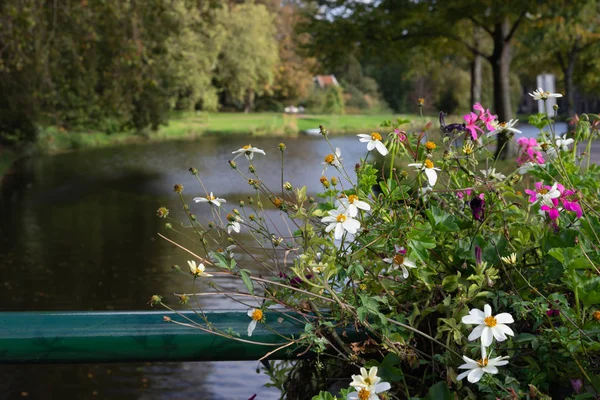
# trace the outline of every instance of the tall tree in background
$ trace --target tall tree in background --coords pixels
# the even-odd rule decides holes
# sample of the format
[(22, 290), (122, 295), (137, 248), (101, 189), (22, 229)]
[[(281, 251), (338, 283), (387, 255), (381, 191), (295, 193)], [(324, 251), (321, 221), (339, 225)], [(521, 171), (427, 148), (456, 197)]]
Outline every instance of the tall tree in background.
[[(574, 110), (574, 100), (576, 69), (577, 64), (583, 59), (590, 58), (596, 58), (597, 51), (600, 47), (600, 3), (596, 0), (556, 0), (540, 7), (537, 14), (530, 17), (533, 21), (519, 38), (523, 51), (529, 55), (526, 62), (542, 66), (546, 70), (536, 72), (551, 72), (558, 69), (563, 78), (565, 94), (563, 103), (567, 117), (571, 117), (576, 110)], [(597, 75), (597, 68), (592, 68), (591, 72)], [(581, 71), (580, 75), (590, 72), (589, 67), (587, 71)]]
[(279, 60), (277, 44), (275, 41), (276, 29), (273, 16), (263, 4), (245, 3), (244, 4), (234, 5), (221, 15), (222, 23), (226, 28), (226, 37), (222, 47), (217, 66), (216, 78), (233, 99), (244, 103), (244, 111), (248, 112), (253, 109), (255, 96), (259, 95), (268, 90), (274, 79), (274, 70)]

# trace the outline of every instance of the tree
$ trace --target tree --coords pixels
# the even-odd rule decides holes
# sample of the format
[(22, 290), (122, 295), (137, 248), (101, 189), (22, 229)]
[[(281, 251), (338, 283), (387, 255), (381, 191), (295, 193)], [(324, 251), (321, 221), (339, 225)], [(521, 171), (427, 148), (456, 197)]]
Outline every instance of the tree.
[(253, 107), (255, 96), (263, 93), (268, 89), (274, 78), (274, 69), (279, 60), (277, 44), (275, 40), (276, 29), (273, 16), (264, 5), (249, 3), (234, 5), (228, 10), (224, 11), (221, 16), (221, 23), (226, 29), (225, 40), (222, 47), (217, 66), (216, 77), (220, 84), (234, 100), (243, 102), (245, 112), (251, 111)]

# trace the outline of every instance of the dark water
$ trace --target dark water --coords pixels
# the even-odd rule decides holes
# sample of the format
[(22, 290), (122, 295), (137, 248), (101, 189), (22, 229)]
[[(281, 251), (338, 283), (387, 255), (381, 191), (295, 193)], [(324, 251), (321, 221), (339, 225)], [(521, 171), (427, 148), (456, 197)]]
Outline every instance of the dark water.
[[(210, 207), (190, 202), (193, 197), (206, 195), (187, 169), (196, 167), (207, 189), (228, 200), (227, 209), (237, 207), (237, 202), (255, 192), (228, 164), (231, 152), (249, 143), (267, 151), (267, 156), (256, 155), (255, 162), (260, 179), (273, 189), (280, 184), (280, 154), (277, 146), (281, 139), (230, 137), (206, 137), (194, 142), (172, 142), (101, 149), (27, 159), (19, 163), (5, 179), (0, 191), (0, 311), (85, 310), (147, 310), (149, 296), (161, 293), (172, 305), (177, 303), (169, 294), (189, 289), (189, 278), (170, 269), (174, 263), (186, 268), (187, 255), (159, 238), (157, 232), (164, 232), (164, 221), (154, 216), (159, 206), (166, 206), (177, 219), (184, 217), (178, 198), (172, 190), (174, 183), (184, 184), (184, 195), (200, 220), (210, 218)], [(42, 398), (82, 399), (95, 398), (133, 399), (247, 399), (257, 393), (257, 400), (280, 398), (276, 390), (262, 387), (269, 379), (263, 374), (257, 374), (258, 362), (225, 362), (195, 363), (177, 363), (37, 366), (0, 366), (0, 398)], [(285, 179), (295, 186), (307, 184), (312, 193), (319, 191), (323, 157), (330, 151), (322, 137), (302, 137), (284, 140), (287, 145)], [(354, 136), (332, 138), (333, 145), (341, 148), (343, 160), (351, 175), (354, 163), (366, 154), (365, 145)], [(239, 304), (220, 298), (202, 297), (202, 305), (207, 309), (240, 308)], [(532, 136), (536, 130), (526, 126), (523, 135)], [(247, 162), (241, 157), (238, 161), (244, 173)], [(239, 282), (225, 282), (225, 286), (234, 287)], [(279, 221), (277, 213), (273, 211), (272, 220)]]
[[(255, 192), (228, 164), (232, 151), (249, 143), (247, 138), (208, 137), (194, 142), (174, 142), (101, 149), (28, 159), (20, 162), (2, 184), (0, 200), (0, 311), (84, 310), (147, 310), (149, 297), (158, 292), (174, 305), (178, 302), (168, 294), (190, 289), (190, 278), (170, 270), (174, 263), (186, 268), (188, 256), (157, 236), (157, 232), (165, 233), (164, 221), (156, 217), (156, 209), (165, 205), (178, 220), (185, 217), (177, 196), (172, 190), (174, 183), (183, 183), (185, 196), (198, 219), (210, 218), (210, 207), (190, 201), (193, 197), (205, 195), (193, 176), (187, 171), (190, 166), (197, 168), (207, 190), (228, 200), (229, 210)], [(98, 398), (149, 399), (158, 398), (247, 399), (256, 393), (257, 400), (280, 398), (276, 390), (262, 387), (269, 379), (263, 374), (257, 374), (258, 362), (226, 362), (190, 363), (121, 364), (117, 365), (0, 366), (0, 398), (56, 398)], [(322, 137), (302, 137), (284, 140), (287, 145), (285, 179), (295, 184), (308, 184), (313, 193), (319, 189), (323, 156), (329, 152)], [(255, 163), (261, 180), (276, 189), (280, 183), (280, 154), (277, 147), (280, 139), (253, 139), (251, 144), (267, 151), (267, 156), (256, 155)], [(341, 147), (350, 168), (366, 151), (365, 146), (354, 137), (332, 138), (334, 145)], [(240, 308), (239, 304), (217, 297), (200, 299), (205, 309)], [(248, 161), (241, 157), (238, 161), (243, 172)], [(235, 286), (237, 282), (224, 282), (225, 287)]]

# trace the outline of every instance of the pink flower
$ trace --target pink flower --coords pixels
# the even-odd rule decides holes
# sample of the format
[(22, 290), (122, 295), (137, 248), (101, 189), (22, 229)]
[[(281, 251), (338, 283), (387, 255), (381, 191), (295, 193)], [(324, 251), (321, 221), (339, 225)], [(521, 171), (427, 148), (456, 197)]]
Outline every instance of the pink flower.
[(549, 218), (553, 221), (554, 221), (559, 218), (558, 200), (556, 199), (551, 199), (551, 203), (552, 205), (545, 204), (540, 207), (541, 210), (547, 212)]
[(565, 210), (577, 213), (576, 214), (577, 218), (581, 218), (582, 214), (582, 209), (579, 203), (578, 204), (579, 199), (576, 194), (573, 190), (565, 190), (560, 200), (561, 200)]
[(404, 131), (402, 131), (396, 128), (395, 130), (394, 128), (394, 132), (396, 136), (397, 141), (402, 143), (406, 141), (406, 132)]
[(466, 197), (470, 197), (472, 192), (472, 190), (468, 189), (467, 190), (461, 191), (456, 192), (457, 197), (462, 200), (463, 199)]
[(479, 120), (484, 123), (489, 132), (497, 130), (493, 123), (493, 121), (498, 117), (490, 113), (489, 109), (484, 109), (481, 105), (480, 103), (476, 103), (473, 107), (474, 110), (479, 111)]
[(470, 132), (473, 139), (473, 140), (477, 140), (478, 136), (477, 131), (481, 132), (483, 135), (483, 130), (478, 126), (476, 124), (478, 120), (478, 116), (475, 113), (471, 112), (470, 113), (466, 115), (463, 117), (467, 124), (466, 123), (465, 129), (469, 131)]
[(544, 164), (545, 161), (541, 152), (541, 148), (537, 142), (536, 138), (522, 138), (524, 137), (518, 139), (517, 143), (520, 148), (519, 150), (519, 154), (516, 161), (519, 166), (520, 166), (528, 162), (532, 162), (540, 164)]

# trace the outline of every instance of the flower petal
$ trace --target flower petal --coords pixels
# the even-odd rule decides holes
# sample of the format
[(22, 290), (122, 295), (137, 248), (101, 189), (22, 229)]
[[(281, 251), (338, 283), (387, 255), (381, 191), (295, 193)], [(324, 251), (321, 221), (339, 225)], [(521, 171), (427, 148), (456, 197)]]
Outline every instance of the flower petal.
[(379, 153), (383, 156), (384, 156), (388, 154), (388, 151), (385, 145), (380, 141), (375, 141), (375, 146)]
[(468, 337), (468, 340), (471, 341), (475, 340), (482, 336), (483, 329), (485, 328), (485, 325), (482, 324), (475, 327)]
[(373, 391), (376, 393), (380, 393), (391, 389), (391, 387), (390, 383), (386, 382), (382, 382), (377, 384), (373, 387)]
[(484, 311), (485, 317), (488, 317), (492, 315), (492, 310), (490, 305), (486, 304), (484, 306)]
[(501, 324), (515, 323), (514, 322), (514, 320), (511, 314), (507, 313), (500, 313), (495, 316), (497, 322)]
[(257, 321), (253, 319), (249, 324), (248, 326), (248, 330), (247, 332), (249, 337), (251, 337), (254, 330), (255, 330), (257, 323)]
[(484, 372), (481, 368), (476, 368), (478, 369), (473, 369), (468, 375), (468, 381), (472, 383), (474, 383), (478, 382), (481, 378), (483, 376)]
[(484, 327), (481, 336), (481, 343), (483, 346), (488, 347), (492, 344), (494, 335), (492, 331), (489, 327), (485, 326)]

